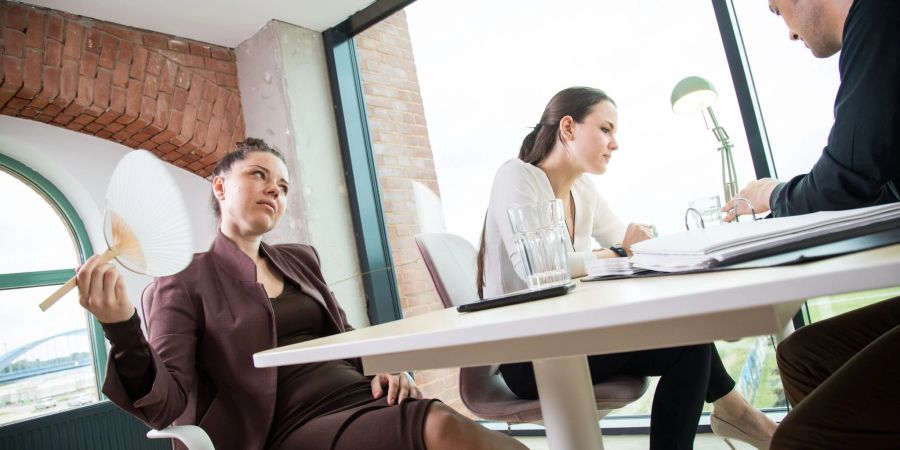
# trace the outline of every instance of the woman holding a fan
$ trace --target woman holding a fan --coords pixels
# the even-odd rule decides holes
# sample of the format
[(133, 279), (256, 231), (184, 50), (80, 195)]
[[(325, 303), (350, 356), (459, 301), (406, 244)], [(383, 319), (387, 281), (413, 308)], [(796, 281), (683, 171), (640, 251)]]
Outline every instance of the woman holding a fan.
[(271, 245), (261, 242), (264, 234), (274, 228), (284, 213), (290, 182), (283, 156), (260, 140), (249, 138), (221, 160), (212, 179), (213, 207), (219, 219), (219, 232), (208, 252), (197, 254), (185, 270), (175, 275), (157, 278), (142, 294), (148, 339), (142, 333), (140, 320), (117, 271), (111, 264), (99, 264), (96, 255), (78, 269), (77, 282), (81, 304), (99, 319), (112, 346), (103, 391), (113, 402), (156, 429), (175, 423), (200, 425), (219, 449), (377, 449), (526, 448), (510, 437), (489, 431), (436, 400), (421, 399), (420, 391), (408, 374), (363, 375), (358, 359), (271, 368), (254, 368), (251, 357), (256, 352), (352, 329), (322, 276), (318, 254), (313, 247), (299, 244)]

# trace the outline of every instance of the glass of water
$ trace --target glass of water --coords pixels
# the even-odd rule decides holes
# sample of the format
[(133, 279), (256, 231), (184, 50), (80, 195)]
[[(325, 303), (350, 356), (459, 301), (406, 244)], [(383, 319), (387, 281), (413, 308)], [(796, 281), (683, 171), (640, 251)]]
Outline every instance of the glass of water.
[(525, 206), (510, 208), (508, 214), (514, 235), (516, 245), (524, 265), (527, 287), (532, 290), (568, 283), (570, 279), (566, 253), (568, 238), (562, 202), (558, 199)]

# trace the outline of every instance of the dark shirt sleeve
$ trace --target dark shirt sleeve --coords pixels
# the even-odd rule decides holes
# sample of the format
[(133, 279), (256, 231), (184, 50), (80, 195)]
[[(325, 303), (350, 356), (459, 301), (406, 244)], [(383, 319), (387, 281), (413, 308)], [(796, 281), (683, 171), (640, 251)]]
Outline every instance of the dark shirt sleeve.
[(770, 206), (775, 216), (797, 215), (826, 210), (841, 210), (881, 204), (899, 200), (894, 187), (900, 180), (900, 2), (893, 0), (867, 0), (853, 2), (845, 25), (842, 50), (839, 62), (841, 81), (834, 107), (835, 120), (822, 155), (808, 174), (798, 176), (776, 187), (770, 198)]
[(121, 382), (131, 399), (135, 401), (145, 396), (151, 390), (154, 378), (153, 367), (153, 360), (150, 349), (141, 329), (140, 318), (136, 311), (130, 319), (122, 322), (107, 324), (101, 324), (105, 335), (111, 344), (110, 355), (116, 367)]

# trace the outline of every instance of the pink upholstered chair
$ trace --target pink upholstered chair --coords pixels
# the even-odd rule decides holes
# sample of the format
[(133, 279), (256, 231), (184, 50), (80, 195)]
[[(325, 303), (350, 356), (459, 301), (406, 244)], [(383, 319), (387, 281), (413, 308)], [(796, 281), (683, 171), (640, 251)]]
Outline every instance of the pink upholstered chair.
[[(447, 307), (478, 301), (476, 284), (477, 264), (477, 250), (467, 241), (459, 236), (447, 233), (417, 234), (415, 241), (443, 305)], [(483, 419), (512, 423), (537, 422), (542, 419), (539, 400), (521, 400), (509, 389), (497, 370), (497, 365), (460, 368), (459, 381), (460, 396), (468, 409)], [(641, 397), (648, 387), (647, 377), (619, 376), (593, 386), (599, 415), (603, 417), (611, 410), (621, 407)]]

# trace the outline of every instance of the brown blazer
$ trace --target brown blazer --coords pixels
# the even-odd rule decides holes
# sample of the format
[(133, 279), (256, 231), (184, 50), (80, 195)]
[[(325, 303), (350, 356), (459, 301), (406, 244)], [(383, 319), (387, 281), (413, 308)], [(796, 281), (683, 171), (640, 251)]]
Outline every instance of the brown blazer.
[[(129, 397), (117, 374), (114, 360), (110, 356), (103, 392), (116, 404), (158, 430), (174, 423), (199, 425), (207, 432), (218, 450), (246, 450), (263, 448), (273, 419), (277, 378), (277, 368), (254, 368), (252, 354), (277, 346), (273, 309), (263, 286), (257, 282), (255, 264), (234, 243), (220, 232), (208, 252), (195, 255), (190, 265), (179, 274), (158, 278), (144, 290), (142, 301), (153, 362), (154, 379), (150, 393), (135, 401)], [(317, 252), (311, 246), (296, 244), (270, 246), (262, 243), (262, 251), (282, 275), (323, 306), (335, 332), (344, 332), (352, 329), (322, 276)], [(354, 364), (361, 369), (358, 359)]]

